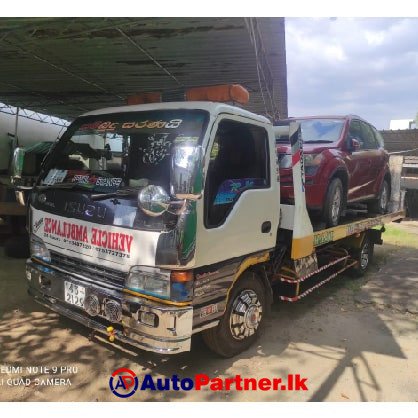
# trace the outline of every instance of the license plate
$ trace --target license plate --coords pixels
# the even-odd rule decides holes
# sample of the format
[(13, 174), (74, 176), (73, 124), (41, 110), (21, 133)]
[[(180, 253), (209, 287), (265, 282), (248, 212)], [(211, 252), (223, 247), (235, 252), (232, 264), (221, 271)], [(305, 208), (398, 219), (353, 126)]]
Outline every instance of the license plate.
[(76, 285), (70, 282), (65, 281), (65, 301), (70, 304), (83, 308), (84, 308), (85, 288), (81, 286)]

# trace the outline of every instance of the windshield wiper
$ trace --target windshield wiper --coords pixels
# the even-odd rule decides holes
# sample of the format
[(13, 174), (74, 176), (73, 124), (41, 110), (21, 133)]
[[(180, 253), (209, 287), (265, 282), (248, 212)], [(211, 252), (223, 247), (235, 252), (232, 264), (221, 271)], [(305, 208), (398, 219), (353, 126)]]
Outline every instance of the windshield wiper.
[(37, 191), (43, 191), (53, 189), (68, 190), (72, 190), (77, 189), (89, 191), (93, 190), (93, 189), (92, 185), (88, 184), (78, 183), (59, 183), (57, 184), (36, 186), (35, 189)]
[[(53, 189), (64, 190), (73, 190), (77, 189), (80, 190), (93, 192), (94, 188), (91, 184), (75, 183), (62, 183), (60, 184), (48, 185), (36, 186), (36, 191), (40, 191), (40, 192)], [(106, 199), (112, 197), (130, 196), (134, 195), (138, 193), (138, 189), (126, 188), (128, 189), (123, 189), (105, 193), (98, 193), (90, 195), (90, 199), (95, 200), (99, 200)]]
[(329, 140), (312, 140), (310, 141), (303, 141), (304, 144), (315, 143), (332, 143), (335, 141)]
[(138, 194), (138, 189), (124, 189), (120, 190), (117, 190), (113, 192), (103, 193), (99, 193), (90, 195), (90, 199), (95, 200), (101, 200), (113, 197), (119, 197), (130, 196)]

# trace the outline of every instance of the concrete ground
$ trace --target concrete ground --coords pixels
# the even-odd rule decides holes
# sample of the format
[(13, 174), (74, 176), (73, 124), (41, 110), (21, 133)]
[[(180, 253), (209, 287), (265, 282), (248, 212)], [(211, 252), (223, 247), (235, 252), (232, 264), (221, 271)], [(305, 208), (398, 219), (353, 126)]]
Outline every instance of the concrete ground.
[[(0, 257), (0, 401), (119, 401), (109, 390), (109, 377), (114, 370), (121, 367), (131, 368), (139, 377), (148, 373), (158, 377), (169, 377), (174, 374), (184, 377), (191, 377), (198, 373), (205, 373), (212, 377), (241, 375), (245, 377), (283, 377), (290, 373), (297, 374), (307, 378), (308, 392), (250, 392), (224, 391), (218, 392), (200, 391), (138, 392), (128, 400), (238, 401), (417, 401), (418, 376), (417, 305), (418, 253), (418, 222), (414, 222), (401, 226), (391, 225), (386, 233), (386, 245), (376, 248), (375, 261), (368, 275), (363, 278), (340, 277), (296, 304), (276, 303), (257, 344), (236, 358), (220, 359), (205, 347), (199, 336), (194, 337), (191, 353), (183, 353), (176, 356), (160, 356), (141, 351), (135, 352), (127, 346), (112, 345), (97, 336), (91, 339), (88, 329), (38, 306), (25, 292), (24, 261)], [(79, 368), (77, 374), (60, 376), (70, 378), (72, 386), (36, 386), (33, 382), (38, 375), (25, 369), (34, 366), (54, 367), (71, 366)], [(23, 372), (14, 373), (1, 366), (23, 366)], [(29, 386), (23, 386), (21, 379), (31, 378)], [(11, 387), (7, 382), (17, 384)]]

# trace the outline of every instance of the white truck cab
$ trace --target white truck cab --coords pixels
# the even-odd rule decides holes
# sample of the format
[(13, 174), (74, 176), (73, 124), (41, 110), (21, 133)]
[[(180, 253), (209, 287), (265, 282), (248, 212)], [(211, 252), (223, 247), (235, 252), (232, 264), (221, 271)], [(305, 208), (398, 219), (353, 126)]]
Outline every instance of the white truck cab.
[[(27, 262), (27, 279), (30, 292), (38, 302), (95, 330), (106, 333), (111, 341), (118, 339), (143, 349), (161, 353), (176, 353), (189, 350), (192, 334), (203, 331), (206, 344), (220, 355), (229, 357), (245, 349), (254, 342), (273, 298), (273, 287), (284, 284), (283, 300), (296, 300), (306, 292), (303, 287), (314, 276), (313, 287), (322, 280), (314, 275), (324, 271), (323, 256), (317, 259), (315, 246), (321, 247), (322, 255), (333, 242), (333, 234), (340, 234), (342, 242), (349, 235), (357, 234), (350, 246), (357, 251), (367, 243), (371, 246), (380, 239), (379, 231), (368, 235), (371, 223), (359, 225), (354, 233), (333, 231), (316, 239), (304, 202), (303, 155), (297, 123), (290, 126), (294, 170), (295, 206), (281, 205), (274, 131), (269, 120), (238, 107), (209, 101), (192, 101), (133, 105), (99, 110), (82, 115), (74, 121), (47, 157), (29, 203), (31, 243), (31, 257)], [(359, 264), (349, 250), (336, 254), (333, 249), (330, 266), (349, 268)], [(387, 218), (373, 221), (375, 226), (385, 223)]]

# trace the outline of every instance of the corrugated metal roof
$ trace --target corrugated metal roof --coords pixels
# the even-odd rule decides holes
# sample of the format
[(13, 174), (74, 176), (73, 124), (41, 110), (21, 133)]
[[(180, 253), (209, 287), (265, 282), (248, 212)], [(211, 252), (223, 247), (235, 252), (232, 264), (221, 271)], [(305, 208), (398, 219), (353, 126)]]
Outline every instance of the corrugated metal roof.
[[(128, 95), (143, 91), (155, 91), (172, 92), (173, 100), (186, 87), (226, 83), (240, 83), (250, 91), (250, 103), (247, 107), (256, 113), (279, 112), (281, 117), (287, 117), (287, 87), (284, 18), (60, 18), (0, 18), (0, 101), (10, 104), (69, 119), (81, 113), (101, 107), (123, 105)], [(261, 95), (260, 82), (263, 87)]]

